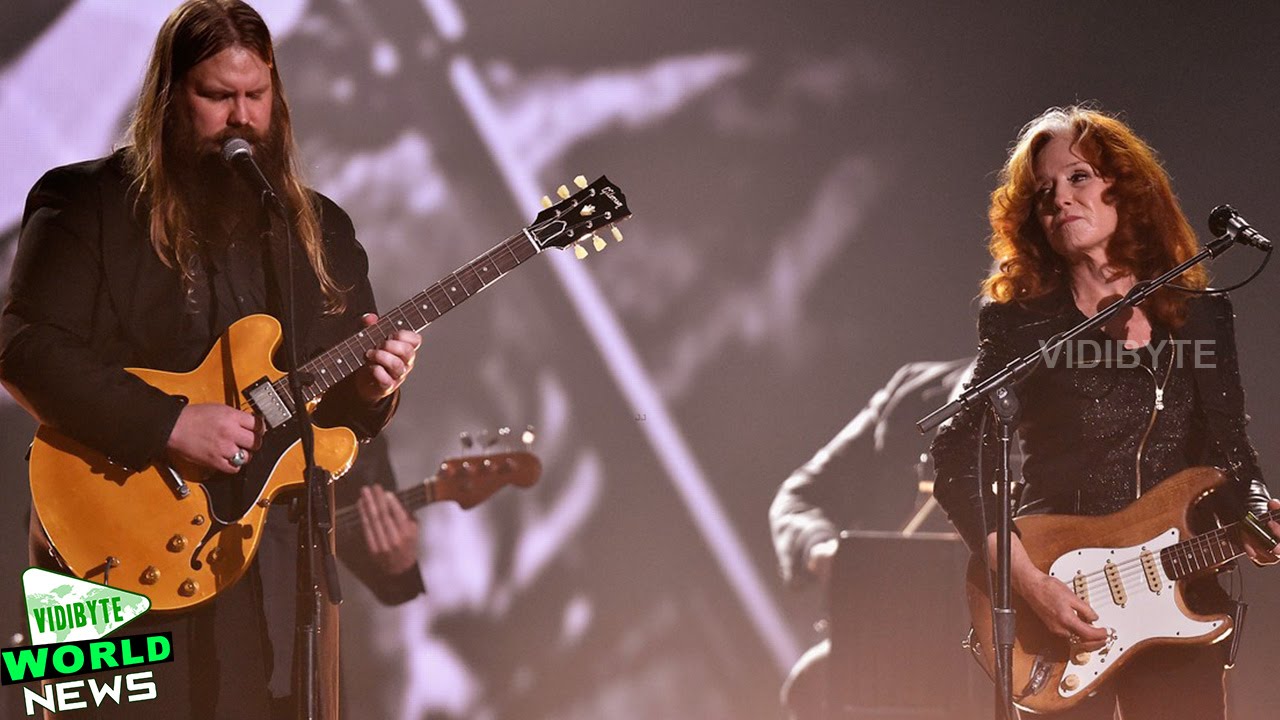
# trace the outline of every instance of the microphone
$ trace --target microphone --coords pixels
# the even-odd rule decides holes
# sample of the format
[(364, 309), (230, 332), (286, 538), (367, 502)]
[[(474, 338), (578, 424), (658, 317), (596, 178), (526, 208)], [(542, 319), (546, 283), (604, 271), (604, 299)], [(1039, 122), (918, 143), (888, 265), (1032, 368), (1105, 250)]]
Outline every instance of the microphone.
[(276, 207), (283, 211), (283, 206), (263, 172), (253, 158), (253, 150), (251, 145), (246, 139), (235, 137), (224, 142), (221, 153), (224, 161), (236, 168), (247, 182), (252, 186), (260, 190), (263, 204)]
[(1273, 248), (1271, 241), (1264, 237), (1248, 224), (1240, 214), (1232, 207), (1226, 204), (1217, 206), (1211, 213), (1208, 220), (1208, 226), (1212, 234), (1219, 237), (1227, 235), (1234, 235), (1235, 242), (1240, 242), (1258, 249), (1270, 252)]

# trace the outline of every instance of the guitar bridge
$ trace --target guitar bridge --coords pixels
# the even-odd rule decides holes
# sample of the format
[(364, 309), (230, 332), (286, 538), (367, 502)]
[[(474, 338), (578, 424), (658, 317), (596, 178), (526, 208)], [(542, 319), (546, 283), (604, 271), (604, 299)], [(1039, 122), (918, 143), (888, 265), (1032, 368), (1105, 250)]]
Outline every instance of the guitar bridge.
[(292, 413), (282, 397), (277, 392), (274, 386), (267, 378), (263, 377), (248, 387), (243, 394), (248, 403), (258, 416), (262, 417), (267, 427), (273, 429), (278, 427), (292, 418)]

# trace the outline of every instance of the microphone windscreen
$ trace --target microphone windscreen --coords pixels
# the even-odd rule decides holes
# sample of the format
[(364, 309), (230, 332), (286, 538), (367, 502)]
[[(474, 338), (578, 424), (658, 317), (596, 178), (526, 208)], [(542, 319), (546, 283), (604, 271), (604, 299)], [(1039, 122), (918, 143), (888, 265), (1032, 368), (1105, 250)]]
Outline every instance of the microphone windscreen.
[(230, 138), (222, 145), (222, 156), (225, 161), (230, 162), (242, 155), (252, 157), (252, 146), (248, 141), (242, 138), (234, 137), (236, 138)]
[(1218, 205), (1211, 213), (1208, 220), (1208, 226), (1212, 235), (1217, 236), (1221, 236), (1232, 230), (1233, 220), (1237, 213), (1230, 205)]

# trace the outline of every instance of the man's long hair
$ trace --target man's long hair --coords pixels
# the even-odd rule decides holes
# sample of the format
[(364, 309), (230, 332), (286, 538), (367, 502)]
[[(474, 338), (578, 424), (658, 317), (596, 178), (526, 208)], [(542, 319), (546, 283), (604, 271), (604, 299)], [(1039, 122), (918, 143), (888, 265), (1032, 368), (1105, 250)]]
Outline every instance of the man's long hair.
[(240, 0), (187, 0), (168, 17), (158, 35), (130, 128), (131, 145), (125, 151), (139, 199), (148, 205), (150, 238), (155, 251), (165, 265), (178, 268), (188, 289), (192, 286), (199, 260), (194, 218), (195, 202), (190, 184), (190, 169), (175, 150), (179, 138), (191, 131), (182, 103), (183, 82), (192, 67), (230, 47), (242, 47), (256, 54), (270, 69), (273, 95), (268, 146), (261, 159), (292, 215), (292, 227), (320, 283), (326, 313), (341, 313), (345, 308), (345, 296), (329, 272), (316, 205), (303, 182), (297, 163), (289, 110), (276, 64), (270, 32), (258, 12)]
[[(992, 231), (989, 248), (997, 267), (983, 283), (984, 294), (997, 302), (1026, 301), (1051, 293), (1069, 282), (1066, 261), (1051, 248), (1034, 213), (1036, 185), (1032, 166), (1037, 154), (1052, 137), (1066, 137), (1103, 178), (1112, 182), (1103, 199), (1115, 205), (1118, 219), (1117, 229), (1106, 249), (1111, 268), (1140, 280), (1149, 280), (1196, 254), (1199, 243), (1174, 194), (1168, 177), (1155, 152), (1122, 121), (1089, 107), (1050, 108), (1023, 128), (1001, 173), (999, 187), (992, 193), (989, 214)], [(1167, 327), (1177, 328), (1185, 321), (1186, 295), (1171, 288), (1161, 288), (1142, 306)], [(1201, 289), (1207, 286), (1208, 276), (1203, 266), (1196, 266), (1179, 277), (1179, 284)]]

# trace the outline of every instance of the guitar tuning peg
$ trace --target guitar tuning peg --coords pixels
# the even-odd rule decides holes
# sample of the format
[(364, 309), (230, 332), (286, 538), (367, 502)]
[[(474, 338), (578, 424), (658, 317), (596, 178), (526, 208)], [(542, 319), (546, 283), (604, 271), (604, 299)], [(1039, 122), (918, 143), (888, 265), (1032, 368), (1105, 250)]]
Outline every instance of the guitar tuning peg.
[(589, 183), (583, 175), (578, 175), (573, 180), (574, 184), (579, 188), (585, 189)]
[(592, 235), (594, 248), (598, 253), (607, 247), (607, 242), (601, 237), (593, 233)]
[(574, 246), (574, 251), (575, 257), (579, 260), (585, 259), (588, 255), (588, 251), (583, 247), (579, 244), (575, 243)]
[(470, 434), (464, 431), (460, 433), (459, 440), (464, 449), (470, 450), (473, 446), (474, 442)]
[(623, 235), (619, 229), (614, 225), (611, 229), (611, 233), (615, 241), (620, 242), (623, 240)]
[(569, 198), (571, 193), (565, 185), (562, 185), (557, 188), (556, 192), (559, 197), (565, 199)]
[(532, 445), (536, 438), (536, 434), (532, 425), (527, 425), (525, 430), (521, 433), (521, 442), (527, 448)]
[(548, 196), (543, 195), (540, 200), (541, 205), (544, 209), (552, 206), (552, 202)]

